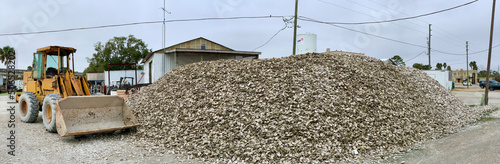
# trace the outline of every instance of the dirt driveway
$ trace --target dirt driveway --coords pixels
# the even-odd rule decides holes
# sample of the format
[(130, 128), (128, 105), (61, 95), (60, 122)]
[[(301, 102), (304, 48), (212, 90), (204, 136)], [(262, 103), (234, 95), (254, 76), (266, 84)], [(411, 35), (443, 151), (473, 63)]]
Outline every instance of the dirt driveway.
[[(10, 104), (7, 104), (8, 100), (7, 96), (0, 96), (0, 163), (200, 163), (199, 161), (191, 160), (187, 160), (180, 155), (168, 154), (161, 154), (153, 153), (148, 151), (152, 146), (147, 143), (136, 140), (134, 135), (129, 132), (121, 132), (110, 134), (89, 135), (82, 138), (68, 137), (61, 138), (57, 133), (50, 133), (45, 131), (42, 123), (41, 114), (36, 123), (21, 123), (17, 117), (14, 123), (15, 127), (9, 128), (10, 114), (7, 110)], [(15, 156), (7, 154), (12, 149), (7, 145), (14, 145)], [(12, 138), (9, 130), (14, 130), (14, 139), (7, 139)], [(10, 144), (12, 140), (14, 144)]]

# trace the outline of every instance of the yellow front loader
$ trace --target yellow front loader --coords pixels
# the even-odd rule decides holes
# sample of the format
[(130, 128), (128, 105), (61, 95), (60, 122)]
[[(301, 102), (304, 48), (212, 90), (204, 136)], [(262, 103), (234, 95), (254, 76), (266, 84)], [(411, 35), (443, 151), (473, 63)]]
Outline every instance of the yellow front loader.
[[(36, 121), (40, 110), (42, 114), (43, 123), (47, 131), (52, 132), (56, 132), (61, 136), (81, 135), (112, 131), (138, 126), (138, 122), (122, 98), (115, 96), (91, 96), (89, 90), (88, 82), (85, 76), (78, 76), (74, 75), (74, 54), (77, 50), (71, 47), (51, 46), (39, 48), (33, 56), (33, 62), (32, 71), (23, 73), (23, 93), (16, 95), (16, 100), (19, 104), (17, 110), (19, 116), (21, 121), (29, 123)], [(72, 67), (70, 70), (70, 61)]]

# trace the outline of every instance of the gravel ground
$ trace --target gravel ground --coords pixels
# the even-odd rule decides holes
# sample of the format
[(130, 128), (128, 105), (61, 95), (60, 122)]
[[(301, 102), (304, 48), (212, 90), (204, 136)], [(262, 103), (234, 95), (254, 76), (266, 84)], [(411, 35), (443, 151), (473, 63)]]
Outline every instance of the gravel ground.
[(390, 158), (382, 163), (410, 163), (408, 164), (417, 163), (421, 164), (430, 163), (461, 163), (465, 164), (470, 163), (500, 163), (500, 136), (500, 111), (497, 110), (478, 122), (466, 128), (462, 131), (439, 139), (430, 141), (424, 144), (420, 148)]
[[(451, 93), (468, 105), (479, 105), (481, 101), (482, 95), (483, 93), (484, 95), (484, 90), (479, 90), (481, 91), (472, 91), (474, 92), (468, 91), (454, 91)], [(498, 106), (500, 106), (500, 90), (495, 90), (497, 91), (490, 91), (488, 95), (489, 95), (489, 105)]]
[[(75, 161), (82, 163), (205, 163), (200, 161), (187, 159), (182, 155), (178, 155), (170, 153), (162, 154), (157, 154), (152, 151), (153, 146), (143, 141), (137, 141), (130, 132), (123, 132), (108, 134), (92, 135), (80, 138), (70, 137), (63, 138), (54, 133), (49, 133), (44, 130), (40, 116), (36, 123), (27, 124), (21, 122), (16, 117), (15, 128), (8, 128), (9, 114), (7, 101), (11, 101), (5, 96), (0, 96), (0, 163), (76, 163)], [(500, 113), (496, 112), (492, 114), (492, 119), (485, 121), (469, 127), (463, 131), (440, 139), (431, 141), (423, 145), (421, 149), (415, 150), (405, 154), (394, 157), (392, 162), (399, 163), (403, 162), (408, 163), (494, 163), (500, 162), (500, 130), (500, 118)], [(481, 93), (475, 94), (454, 91), (453, 94), (469, 105), (477, 105), (481, 98)], [(9, 142), (9, 130), (15, 130), (15, 156), (12, 156), (7, 154), (10, 149), (7, 146)], [(490, 92), (490, 104), (496, 106), (500, 106), (500, 91)]]
[[(0, 154), (0, 163), (95, 163), (202, 163), (199, 161), (186, 159), (186, 156), (171, 154), (157, 154), (150, 150), (153, 146), (143, 141), (136, 141), (134, 136), (130, 130), (126, 131), (104, 134), (90, 135), (78, 138), (72, 137), (61, 137), (56, 133), (50, 133), (45, 131), (40, 114), (36, 123), (22, 123), (17, 117), (15, 120), (15, 128), (9, 128), (10, 113), (7, 111), (9, 104), (6, 103), (10, 101), (7, 96), (0, 96)], [(15, 130), (15, 156), (8, 155), (10, 148), (6, 146), (9, 145), (10, 130)]]
[[(394, 156), (383, 162), (384, 163), (500, 163), (500, 136), (500, 106), (500, 91), (493, 91), (488, 93), (490, 97), (489, 104), (491, 108), (496, 108), (496, 110), (476, 123), (469, 126), (457, 133), (435, 140), (424, 143), (420, 148), (409, 152)], [(483, 92), (485, 91), (476, 86), (476, 88), (456, 90), (451, 93), (468, 105), (479, 105)]]

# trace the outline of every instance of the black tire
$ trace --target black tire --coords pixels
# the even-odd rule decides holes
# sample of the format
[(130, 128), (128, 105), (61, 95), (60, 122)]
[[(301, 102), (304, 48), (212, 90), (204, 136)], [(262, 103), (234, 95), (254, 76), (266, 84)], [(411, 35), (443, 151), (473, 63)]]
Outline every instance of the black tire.
[(494, 91), (494, 88), (492, 87), (489, 88), (490, 91)]
[(18, 105), (17, 112), (22, 122), (31, 123), (35, 122), (37, 120), (39, 111), (39, 104), (38, 100), (36, 96), (33, 92), (23, 92), (20, 97)]
[(484, 86), (480, 86), (481, 90), (482, 89), (486, 88)]
[(45, 96), (42, 107), (42, 112), (43, 124), (47, 131), (50, 132), (57, 132), (56, 127), (56, 101), (62, 98), (61, 97), (61, 96), (55, 93), (52, 93)]

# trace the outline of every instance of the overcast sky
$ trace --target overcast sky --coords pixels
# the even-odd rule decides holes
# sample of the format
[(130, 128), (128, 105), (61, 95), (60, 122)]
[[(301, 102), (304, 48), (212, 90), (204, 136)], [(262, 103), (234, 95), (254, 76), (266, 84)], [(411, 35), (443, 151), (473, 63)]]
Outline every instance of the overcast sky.
[[(128, 0), (90, 0), (82, 1), (56, 0), (23, 1), (15, 0), (1, 0), (0, 9), (0, 34), (43, 31), (149, 21), (158, 21), (163, 19), (163, 0), (132, 1)], [(459, 54), (465, 54), (465, 42), (469, 40), (469, 53), (488, 49), (492, 0), (481, 0), (470, 5), (450, 11), (416, 19), (387, 23), (363, 25), (343, 25), (341, 26), (416, 45), (427, 46), (428, 24), (432, 24), (431, 47), (435, 50)], [(69, 46), (77, 49), (75, 67), (76, 71), (83, 71), (88, 65), (86, 58), (95, 53), (94, 44), (98, 42), (105, 42), (115, 36), (125, 36), (132, 35), (143, 40), (153, 51), (162, 48), (162, 23), (139, 25), (30, 35), (0, 36), (0, 47), (9, 45), (15, 47), (17, 54), (17, 67), (25, 69), (32, 61), (32, 55), (37, 48), (53, 45)], [(376, 21), (414, 16), (448, 8), (469, 2), (470, 0), (427, 1), (407, 0), (366, 0), (362, 1), (346, 0), (299, 0), (299, 15), (327, 22), (353, 22)], [(167, 23), (166, 47), (198, 37), (204, 37), (236, 50), (251, 51), (263, 44), (285, 25), (281, 18), (270, 18), (266, 19), (251, 19), (179, 22)], [(416, 63), (428, 63), (427, 49), (378, 38), (328, 25), (299, 20), (298, 34), (308, 32), (318, 35), (317, 46), (318, 52), (323, 52), (329, 49), (364, 53), (369, 56), (381, 59), (399, 55), (406, 61), (424, 52), (423, 54), (406, 63), (408, 67)], [(172, 13), (166, 16), (167, 20), (200, 18), (250, 16), (291, 16), (294, 12), (294, 0), (176, 0), (166, 0), (166, 9)], [(261, 58), (284, 57), (292, 54), (293, 28), (286, 28), (266, 45), (256, 51), (262, 52)], [(445, 62), (454, 70), (466, 67), (466, 55), (450, 55), (431, 51), (432, 66)], [(469, 56), (469, 61), (477, 61), (479, 69), (486, 69), (487, 61), (487, 51)], [(496, 70), (500, 64), (500, 46), (492, 51), (492, 69)], [(500, 26), (496, 26), (493, 45), (499, 45)]]

